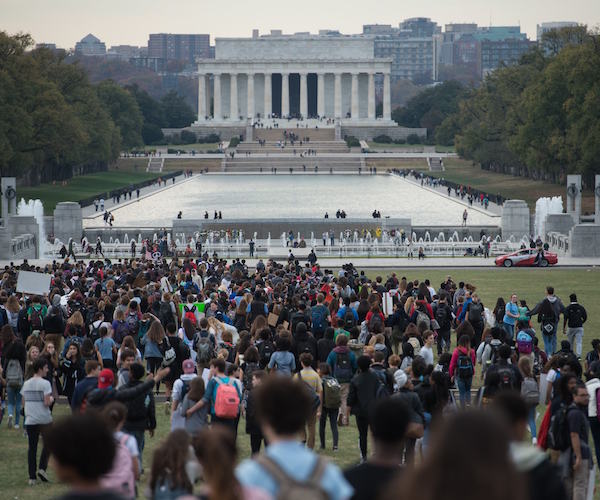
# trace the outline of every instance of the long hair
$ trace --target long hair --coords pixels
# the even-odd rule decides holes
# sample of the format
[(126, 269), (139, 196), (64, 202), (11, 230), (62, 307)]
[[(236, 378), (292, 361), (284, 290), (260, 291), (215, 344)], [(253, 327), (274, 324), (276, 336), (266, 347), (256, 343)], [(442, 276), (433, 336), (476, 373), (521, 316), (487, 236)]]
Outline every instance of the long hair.
[(154, 320), (151, 324), (147, 332), (147, 336), (149, 340), (158, 345), (162, 342), (165, 336), (165, 332), (163, 327), (160, 321)]
[[(172, 489), (182, 489), (190, 493), (194, 490), (186, 472), (185, 466), (187, 461), (190, 443), (190, 438), (187, 432), (183, 429), (176, 429), (167, 436), (166, 440), (159, 445), (154, 452), (151, 470), (150, 487), (153, 493), (161, 484), (165, 483)], [(211, 433), (215, 430), (211, 428)]]
[(228, 428), (217, 425), (209, 429), (205, 427), (194, 440), (193, 444), (196, 455), (202, 466), (205, 480), (209, 488), (208, 500), (243, 500), (242, 488), (234, 473), (234, 469), (237, 453), (234, 436)]
[(196, 330), (192, 322), (189, 318), (184, 318), (182, 322), (182, 325), (184, 332), (185, 335), (188, 340), (193, 340), (195, 335)]
[(509, 448), (510, 437), (508, 431), (500, 420), (490, 412), (474, 411), (465, 411), (448, 418), (434, 435), (430, 451), (422, 464), (418, 465), (412, 473), (403, 474), (399, 480), (393, 482), (384, 499), (389, 500), (397, 498), (399, 490), (403, 492), (403, 497), (413, 500), (480, 500), (484, 498), (488, 500), (524, 500), (526, 496), (525, 479), (516, 469), (510, 457)]

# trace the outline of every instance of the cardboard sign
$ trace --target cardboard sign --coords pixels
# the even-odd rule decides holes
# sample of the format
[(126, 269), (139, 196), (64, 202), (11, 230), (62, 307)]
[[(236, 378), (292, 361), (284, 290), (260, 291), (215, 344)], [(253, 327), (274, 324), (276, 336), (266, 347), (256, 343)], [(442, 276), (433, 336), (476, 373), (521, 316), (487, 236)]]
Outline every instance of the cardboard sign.
[(32, 295), (43, 295), (49, 293), (50, 290), (51, 274), (38, 273), (25, 271), (19, 271), (16, 291)]
[(271, 327), (276, 327), (277, 322), (279, 318), (279, 316), (278, 315), (273, 313), (269, 313), (268, 318), (268, 325)]
[(392, 296), (389, 292), (385, 292), (387, 293), (384, 293), (382, 299), (383, 313), (385, 317), (389, 316), (393, 314), (393, 301)]

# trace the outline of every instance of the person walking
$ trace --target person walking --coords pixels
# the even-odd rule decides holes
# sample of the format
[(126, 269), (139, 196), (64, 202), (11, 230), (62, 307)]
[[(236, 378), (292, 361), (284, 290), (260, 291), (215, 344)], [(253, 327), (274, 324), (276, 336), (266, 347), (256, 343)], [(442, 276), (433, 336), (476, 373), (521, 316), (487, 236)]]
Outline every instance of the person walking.
[(253, 239), (251, 239), (249, 243), (249, 256), (253, 258), (254, 256), (255, 247), (255, 243)]
[[(313, 357), (309, 352), (304, 352), (298, 357), (302, 368), (296, 375), (296, 378), (301, 381), (308, 387), (313, 403), (313, 407), (308, 419), (306, 425), (303, 429), (303, 440), (309, 449), (314, 449), (315, 441), (316, 424), (317, 414), (323, 400), (323, 392), (321, 379), (316, 371), (312, 367)], [(318, 397), (318, 405), (316, 403)]]
[(517, 295), (512, 293), (511, 298), (509, 303), (505, 305), (504, 312), (504, 316), (502, 322), (502, 326), (506, 333), (505, 341), (512, 341), (514, 334), (514, 330), (515, 324), (520, 315), (517, 303)]
[(581, 357), (582, 351), (582, 343), (584, 332), (583, 324), (587, 321), (587, 314), (586, 309), (577, 302), (577, 295), (574, 293), (569, 296), (570, 303), (564, 311), (563, 334), (566, 334), (571, 346), (579, 358)]
[(36, 485), (36, 477), (45, 482), (49, 481), (46, 471), (49, 455), (44, 443), (42, 443), (42, 450), (39, 463), (39, 469), (37, 469), (37, 451), (39, 439), (43, 432), (52, 421), (50, 408), (54, 401), (51, 384), (45, 378), (48, 372), (48, 366), (46, 358), (37, 358), (32, 365), (34, 375), (24, 383), (21, 391), (24, 401), (25, 427), (28, 439), (28, 461), (29, 485)]
[(470, 348), (470, 339), (468, 335), (463, 335), (459, 338), (457, 347), (453, 352), (450, 364), (449, 373), (452, 379), (456, 384), (459, 391), (460, 404), (464, 407), (471, 404), (471, 389), (476, 359), (474, 350)]

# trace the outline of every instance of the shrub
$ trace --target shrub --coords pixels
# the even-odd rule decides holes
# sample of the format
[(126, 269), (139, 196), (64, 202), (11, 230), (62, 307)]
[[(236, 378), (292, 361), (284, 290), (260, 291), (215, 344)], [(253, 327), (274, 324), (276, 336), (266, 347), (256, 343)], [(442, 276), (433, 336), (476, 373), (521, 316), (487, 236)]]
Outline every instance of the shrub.
[(239, 137), (234, 137), (230, 139), (229, 147), (236, 147), (239, 145), (240, 141)]
[(346, 136), (345, 139), (346, 142), (348, 147), (360, 147), (360, 142), (356, 137), (352, 136)]
[(198, 142), (205, 143), (217, 143), (221, 142), (220, 136), (218, 134), (212, 133), (199, 140), (201, 141)]
[(196, 134), (190, 131), (186, 130), (182, 130), (180, 135), (182, 143), (185, 144), (192, 144), (196, 143), (197, 139), (197, 138)]
[(405, 144), (406, 142), (406, 140), (402, 138), (398, 139), (393, 142), (396, 144)]
[(177, 154), (178, 152), (178, 150), (173, 148), (168, 148), (167, 151), (168, 154)]
[(388, 144), (393, 142), (393, 140), (388, 135), (382, 134), (384, 135), (379, 135), (373, 138), (373, 141), (377, 143), (384, 143)]
[(408, 144), (420, 144), (421, 142), (421, 141), (420, 137), (416, 134), (411, 134), (407, 136), (406, 140)]

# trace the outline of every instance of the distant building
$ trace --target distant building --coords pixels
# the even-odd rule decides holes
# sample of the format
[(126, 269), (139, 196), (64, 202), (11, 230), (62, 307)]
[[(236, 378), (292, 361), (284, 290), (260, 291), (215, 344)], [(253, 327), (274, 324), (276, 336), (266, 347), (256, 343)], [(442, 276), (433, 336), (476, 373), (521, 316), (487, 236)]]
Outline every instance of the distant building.
[(98, 38), (91, 34), (89, 34), (76, 43), (75, 50), (76, 55), (91, 56), (102, 56), (106, 54), (106, 47), (105, 43), (100, 41)]
[(542, 41), (543, 34), (547, 32), (552, 30), (556, 30), (567, 27), (576, 27), (579, 25), (577, 22), (563, 21), (558, 22), (545, 22), (537, 25), (537, 35), (536, 39), (539, 45)]
[(45, 48), (51, 50), (51, 51), (55, 51), (58, 49), (57, 48), (56, 44), (52, 43), (38, 43), (35, 45), (35, 49)]
[(374, 50), (376, 58), (392, 58), (391, 77), (393, 81), (407, 79), (415, 82), (424, 83), (433, 81), (437, 72), (437, 57), (435, 53), (434, 35), (439, 34), (442, 28), (428, 18), (413, 18), (403, 21), (397, 29), (389, 25), (363, 25), (363, 35), (369, 35), (374, 37)]
[(159, 34), (150, 34), (148, 42), (148, 58), (159, 58), (168, 61), (174, 60), (184, 62), (187, 64), (195, 64), (196, 58), (210, 58), (210, 34), (173, 34), (161, 33)]
[(111, 46), (107, 53), (107, 56), (116, 58), (128, 61), (129, 59), (133, 58), (142, 57), (143, 55), (147, 55), (147, 48), (129, 45), (118, 45), (116, 46)]
[(480, 42), (481, 64), (481, 76), (483, 77), (503, 64), (508, 65), (517, 63), (523, 55), (529, 51), (535, 44), (535, 42), (530, 41), (525, 33), (521, 33), (519, 26), (510, 26), (506, 27), (495, 27), (479, 28), (473, 36), (476, 40)]

